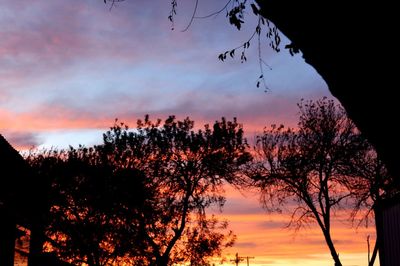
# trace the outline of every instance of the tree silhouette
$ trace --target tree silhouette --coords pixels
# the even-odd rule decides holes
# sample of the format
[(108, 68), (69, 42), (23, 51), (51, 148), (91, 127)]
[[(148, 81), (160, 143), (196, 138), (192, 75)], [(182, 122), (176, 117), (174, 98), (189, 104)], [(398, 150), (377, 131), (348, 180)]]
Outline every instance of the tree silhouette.
[(114, 263), (123, 262), (134, 265), (169, 265), (180, 262), (187, 262), (193, 265), (204, 265), (210, 257), (220, 255), (223, 248), (233, 245), (235, 237), (231, 231), (227, 230), (227, 223), (218, 221), (216, 217), (207, 217), (206, 209), (212, 205), (223, 206), (225, 201), (222, 185), (227, 182), (240, 185), (241, 179), (237, 171), (252, 158), (247, 152), (242, 127), (235, 121), (218, 120), (212, 127), (206, 125), (203, 130), (194, 131), (194, 122), (189, 119), (178, 121), (172, 115), (163, 124), (160, 119), (152, 123), (147, 116), (143, 121), (139, 120), (135, 130), (130, 130), (124, 123), (116, 124), (103, 136), (104, 144), (89, 148), (82, 147), (61, 151), (51, 151), (44, 155), (32, 156), (30, 160), (32, 165), (51, 179), (51, 199), (49, 221), (46, 231), (48, 246), (62, 259), (76, 264), (84, 262), (90, 265), (110, 265)]
[(332, 239), (331, 232), (331, 217), (344, 201), (352, 195), (343, 185), (343, 174), (349, 163), (358, 153), (362, 139), (354, 124), (348, 119), (344, 110), (339, 106), (335, 105), (333, 101), (324, 100), (304, 102), (299, 103), (300, 112), (299, 127), (298, 131), (274, 126), (257, 139), (256, 151), (259, 157), (250, 168), (249, 175), (253, 181), (253, 185), (259, 188), (262, 194), (261, 201), (266, 208), (271, 210), (284, 203), (290, 203), (292, 215), (291, 225), (299, 229), (306, 223), (314, 222), (318, 224), (323, 234), (336, 266), (342, 265)]
[[(121, 181), (121, 175), (112, 168), (106, 161), (102, 161), (102, 157), (95, 148), (80, 147), (76, 149), (56, 151), (49, 151), (45, 153), (31, 155), (28, 159), (33, 167), (38, 170), (42, 178), (47, 178), (51, 184), (48, 219), (47, 220), (48, 225), (45, 229), (47, 245), (63, 260), (76, 264), (86, 263), (90, 265), (107, 265), (124, 257), (127, 252), (121, 238), (123, 231), (119, 222), (117, 207), (121, 204), (113, 194), (121, 191), (127, 184)], [(129, 188), (137, 201), (141, 201), (141, 194), (145, 192), (137, 183), (140, 177), (135, 171), (129, 181), (134, 184), (130, 184)]]
[[(145, 244), (148, 248), (143, 256), (148, 259), (147, 263), (151, 265), (166, 265), (184, 260), (181, 252), (191, 250), (184, 246), (194, 244), (187, 241), (194, 238), (202, 237), (201, 244), (203, 249), (190, 249), (197, 252), (209, 250), (190, 257), (197, 258), (218, 253), (223, 241), (225, 246), (233, 245), (232, 233), (228, 233), (226, 239), (209, 229), (217, 227), (215, 221), (207, 219), (205, 211), (207, 207), (215, 204), (222, 207), (225, 200), (222, 186), (225, 181), (235, 184), (241, 181), (237, 173), (241, 166), (249, 160), (250, 156), (245, 150), (247, 145), (243, 137), (243, 131), (240, 125), (235, 120), (231, 122), (224, 119), (214, 124), (212, 128), (206, 124), (204, 130), (193, 131), (194, 122), (188, 119), (178, 121), (171, 115), (162, 125), (160, 119), (152, 123), (147, 116), (143, 121), (139, 120), (135, 131), (128, 132), (128, 128), (123, 125), (116, 125), (104, 135), (104, 149), (112, 150), (115, 155), (116, 164), (135, 168), (145, 173), (157, 195), (151, 204), (150, 212), (140, 216), (137, 222)], [(205, 225), (210, 225), (207, 230), (193, 231), (193, 228), (203, 229)]]

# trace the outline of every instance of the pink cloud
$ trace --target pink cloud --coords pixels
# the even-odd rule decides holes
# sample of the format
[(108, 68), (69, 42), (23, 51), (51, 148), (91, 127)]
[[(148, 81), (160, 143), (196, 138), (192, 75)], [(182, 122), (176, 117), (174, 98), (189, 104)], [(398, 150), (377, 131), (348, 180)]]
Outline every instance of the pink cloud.
[(26, 150), (37, 147), (41, 142), (41, 141), (37, 135), (37, 134), (33, 133), (29, 133), (14, 131), (3, 131), (1, 132), (0, 132), (15, 149), (20, 150)]

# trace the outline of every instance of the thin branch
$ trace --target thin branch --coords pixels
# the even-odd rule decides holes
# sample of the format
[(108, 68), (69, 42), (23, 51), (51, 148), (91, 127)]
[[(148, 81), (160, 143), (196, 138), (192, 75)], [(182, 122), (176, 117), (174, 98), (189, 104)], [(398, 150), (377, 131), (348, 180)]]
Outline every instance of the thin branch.
[(266, 83), (264, 71), (263, 66), (263, 64), (267, 66), (271, 71), (272, 69), (272, 68), (262, 60), (261, 41), (261, 30), (260, 26), (261, 18), (259, 15), (259, 19), (258, 24), (256, 28), (256, 33), (258, 30), (258, 50), (259, 66), (261, 75), (260, 75), (256, 85), (258, 88), (260, 84), (260, 80), (261, 80), (265, 89), (265, 93), (266, 92), (270, 89), (269, 88)]
[(183, 32), (187, 31), (189, 27), (190, 27), (194, 20), (196, 12), (197, 12), (198, 2), (198, 0), (196, 0), (195, 5), (192, 16), (191, 17), (190, 21), (184, 30), (180, 31)]
[[(293, 211), (291, 215), (291, 218), (288, 224), (285, 226), (286, 228), (295, 227), (295, 232), (298, 232), (304, 225), (310, 223), (307, 220), (309, 214), (312, 214), (312, 212), (308, 209), (302, 206), (298, 206)], [(298, 216), (297, 213), (300, 212), (302, 213)]]
[(338, 199), (330, 199), (330, 204), (328, 205), (333, 206), (339, 204), (342, 200), (351, 196), (352, 196), (352, 193), (347, 193), (349, 194), (341, 195), (343, 196), (336, 198)]
[(211, 17), (219, 14), (224, 10), (226, 10), (228, 5), (233, 1), (231, 0), (227, 1), (227, 2), (224, 7), (219, 10), (212, 13), (208, 15), (202, 16), (194, 16), (195, 19), (203, 19)]
[(169, 13), (168, 19), (171, 21), (172, 25), (171, 29), (174, 30), (174, 17), (176, 14), (176, 12), (177, 0), (172, 0), (171, 2), (171, 6), (170, 15)]
[(111, 5), (109, 9), (111, 12), (112, 9), (115, 5), (115, 3), (120, 2), (126, 1), (124, 0), (104, 0), (105, 5), (107, 2), (111, 2)]
[[(236, 49), (242, 48), (246, 49), (248, 48), (250, 44), (249, 44), (250, 42), (254, 37), (257, 33), (256, 29), (245, 43), (234, 48), (229, 51), (238, 50)], [(227, 53), (230, 51), (225, 52)]]

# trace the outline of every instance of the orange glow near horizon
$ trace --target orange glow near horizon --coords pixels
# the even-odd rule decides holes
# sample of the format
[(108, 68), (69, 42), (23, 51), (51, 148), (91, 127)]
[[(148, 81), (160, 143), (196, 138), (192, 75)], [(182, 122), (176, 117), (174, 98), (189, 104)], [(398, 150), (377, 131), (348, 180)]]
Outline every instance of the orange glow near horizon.
[[(225, 251), (224, 255), (228, 260), (233, 259), (236, 253), (244, 257), (248, 256), (256, 258), (250, 260), (250, 265), (277, 265), (281, 266), (298, 265), (333, 265), (333, 261), (320, 229), (316, 224), (310, 224), (308, 228), (301, 229), (297, 232), (293, 229), (286, 227), (290, 218), (290, 213), (268, 213), (264, 211), (256, 211), (253, 213), (234, 213), (235, 210), (246, 212), (246, 208), (253, 210), (255, 206), (260, 206), (256, 193), (238, 192), (231, 188), (227, 188), (227, 204), (224, 212), (218, 215), (219, 218), (229, 220), (229, 229), (232, 229), (237, 236), (237, 240), (234, 246)], [(375, 232), (374, 225), (371, 225), (367, 228), (363, 226), (356, 228), (347, 220), (348, 214), (341, 210), (336, 217), (332, 217), (332, 236), (335, 246), (343, 265), (357, 265), (361, 266), (367, 264), (368, 256), (367, 237), (370, 236), (371, 254), (375, 243)], [(222, 265), (233, 265), (232, 262), (226, 261)], [(246, 265), (245, 260), (238, 265)], [(374, 265), (379, 265), (378, 258)]]

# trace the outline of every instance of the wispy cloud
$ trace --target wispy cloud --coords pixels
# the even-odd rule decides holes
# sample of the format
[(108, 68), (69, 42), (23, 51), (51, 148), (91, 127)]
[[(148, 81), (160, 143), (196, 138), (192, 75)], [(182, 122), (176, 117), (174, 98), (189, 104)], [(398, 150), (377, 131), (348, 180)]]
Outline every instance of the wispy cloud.
[(2, 134), (12, 146), (17, 148), (18, 149), (28, 149), (37, 147), (41, 142), (40, 137), (36, 134), (32, 133), (16, 132), (3, 131)]

